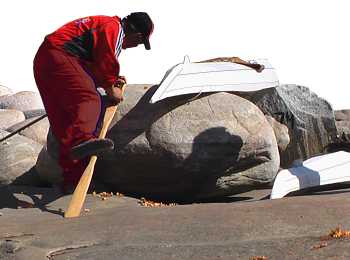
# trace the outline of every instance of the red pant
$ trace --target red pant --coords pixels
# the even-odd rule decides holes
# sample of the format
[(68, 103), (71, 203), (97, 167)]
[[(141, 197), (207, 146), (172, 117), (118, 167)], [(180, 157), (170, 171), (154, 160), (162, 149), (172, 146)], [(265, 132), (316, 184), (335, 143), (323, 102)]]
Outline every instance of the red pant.
[(79, 180), (88, 162), (88, 158), (81, 160), (74, 160), (70, 159), (69, 154), (72, 146), (96, 136), (97, 128), (102, 110), (102, 102), (99, 94), (91, 77), (85, 72), (78, 59), (65, 53), (64, 51), (53, 47), (45, 40), (38, 51), (34, 60), (34, 74), (37, 86), (43, 101), (53, 133), (60, 143), (59, 162), (63, 170), (64, 184), (76, 184)]

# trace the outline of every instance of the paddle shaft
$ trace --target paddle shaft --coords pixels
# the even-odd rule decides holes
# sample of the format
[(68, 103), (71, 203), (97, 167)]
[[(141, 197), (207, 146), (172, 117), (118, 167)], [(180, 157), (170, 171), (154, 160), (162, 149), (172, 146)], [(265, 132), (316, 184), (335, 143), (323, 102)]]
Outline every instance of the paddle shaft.
[[(86, 197), (89, 186), (93, 175), (95, 164), (97, 160), (97, 156), (95, 155), (91, 157), (88, 165), (84, 171), (74, 192), (70, 203), (66, 212), (64, 216), (66, 218), (78, 217), (79, 216)], [(105, 138), (108, 128), (115, 114), (117, 109), (117, 105), (107, 108), (105, 113), (103, 122), (103, 126), (100, 133), (99, 138)]]
[[(79, 216), (86, 197), (89, 186), (93, 175), (95, 164), (97, 160), (97, 156), (91, 156), (90, 160), (88, 165), (84, 171), (74, 192), (70, 203), (67, 210), (64, 215), (65, 218), (71, 218)], [(105, 138), (108, 128), (117, 110), (118, 106), (116, 105), (107, 107), (105, 113), (103, 121), (103, 125), (98, 138)], [(124, 93), (125, 83), (122, 88), (122, 94)]]

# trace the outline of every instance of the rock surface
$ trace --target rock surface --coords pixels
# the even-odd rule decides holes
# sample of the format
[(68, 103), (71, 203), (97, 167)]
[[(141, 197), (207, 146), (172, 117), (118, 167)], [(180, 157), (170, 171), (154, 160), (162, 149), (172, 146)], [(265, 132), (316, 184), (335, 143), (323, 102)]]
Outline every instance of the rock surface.
[(325, 100), (317, 96), (306, 87), (295, 85), (281, 85), (277, 87), (254, 92), (247, 92), (235, 93), (249, 100), (258, 106), (263, 113), (271, 116), (288, 127), (290, 138), (290, 142), (285, 151), (281, 152), (281, 166), (285, 168), (289, 167), (294, 160), (302, 159), (305, 160), (315, 155), (323, 153), (325, 149), (332, 141), (336, 139), (337, 132), (335, 122), (334, 113), (330, 104)]
[[(43, 145), (47, 143), (46, 142), (48, 131), (50, 126), (47, 117), (43, 119), (26, 128), (19, 132), (19, 134), (29, 138)], [(11, 132), (15, 131), (35, 120), (39, 118), (40, 117), (33, 117), (31, 118), (26, 120), (11, 126), (11, 127), (7, 128), (6, 131)]]
[(123, 259), (143, 260), (166, 259), (178, 260), (189, 259), (251, 259), (255, 256), (265, 256), (268, 260), (323, 259), (350, 259), (350, 238), (335, 239), (327, 238), (325, 247), (317, 248), (328, 234), (338, 226), (344, 230), (350, 230), (349, 222), (350, 206), (349, 189), (317, 192), (309, 196), (290, 197), (278, 200), (265, 200), (271, 190), (257, 190), (231, 197), (225, 200), (155, 208), (142, 207), (135, 198), (114, 196), (103, 201), (97, 196), (88, 195), (84, 208), (81, 217), (76, 219), (63, 219), (61, 209), (65, 210), (72, 197), (70, 196), (58, 197), (54, 190), (22, 187), (0, 187), (0, 210), (3, 214), (0, 218), (0, 244), (6, 243), (0, 249), (0, 259), (33, 260), (65, 260), (69, 259), (84, 260), (102, 259), (106, 260)]
[(0, 109), (0, 129), (4, 130), (16, 124), (24, 121), (25, 119), (23, 112), (17, 110), (9, 109)]
[[(35, 186), (40, 184), (38, 176), (32, 169), (35, 166), (37, 158), (42, 146), (34, 141), (21, 135), (16, 135), (0, 143), (0, 185), (4, 184), (8, 184), (15, 183)], [(0, 138), (1, 138), (10, 133), (0, 129)]]
[(0, 96), (0, 109), (14, 109), (18, 110), (23, 111), (38, 109), (43, 109), (43, 106), (40, 95), (36, 92), (30, 91), (22, 91), (15, 94), (6, 96)]

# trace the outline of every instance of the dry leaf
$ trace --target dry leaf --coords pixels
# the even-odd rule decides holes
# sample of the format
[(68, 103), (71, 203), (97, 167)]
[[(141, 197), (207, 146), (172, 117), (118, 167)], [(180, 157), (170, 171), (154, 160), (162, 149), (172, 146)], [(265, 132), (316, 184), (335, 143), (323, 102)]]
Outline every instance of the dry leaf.
[(175, 206), (176, 204), (177, 203), (172, 203), (166, 204), (168, 203), (157, 202), (145, 199), (143, 196), (139, 201), (139, 203), (141, 206), (148, 207), (164, 207)]

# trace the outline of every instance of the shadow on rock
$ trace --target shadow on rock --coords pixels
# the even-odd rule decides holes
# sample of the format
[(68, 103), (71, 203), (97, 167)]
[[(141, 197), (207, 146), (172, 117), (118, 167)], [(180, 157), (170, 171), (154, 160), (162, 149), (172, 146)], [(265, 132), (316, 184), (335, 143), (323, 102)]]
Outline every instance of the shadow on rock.
[(26, 186), (5, 185), (0, 187), (0, 209), (7, 208), (17, 209), (22, 208), (37, 208), (43, 211), (63, 216), (63, 212), (56, 210), (51, 210), (46, 207), (48, 204), (54, 201), (62, 196), (59, 192), (55, 192), (53, 188), (41, 188)]

